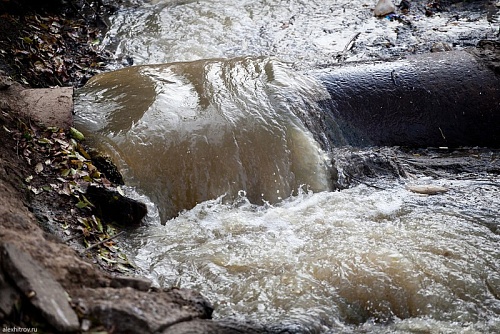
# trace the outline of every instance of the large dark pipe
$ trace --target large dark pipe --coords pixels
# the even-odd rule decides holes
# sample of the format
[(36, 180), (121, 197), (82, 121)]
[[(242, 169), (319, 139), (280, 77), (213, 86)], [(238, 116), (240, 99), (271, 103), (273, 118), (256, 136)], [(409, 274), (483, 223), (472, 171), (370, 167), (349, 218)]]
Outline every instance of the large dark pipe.
[(450, 147), (467, 146), (500, 147), (500, 76), (474, 55), (464, 51), (454, 51), (411, 56), (400, 60), (389, 62), (353, 63), (320, 71), (319, 76), (330, 94), (330, 99), (323, 101), (326, 112), (323, 122), (323, 130), (335, 145), (371, 146)]

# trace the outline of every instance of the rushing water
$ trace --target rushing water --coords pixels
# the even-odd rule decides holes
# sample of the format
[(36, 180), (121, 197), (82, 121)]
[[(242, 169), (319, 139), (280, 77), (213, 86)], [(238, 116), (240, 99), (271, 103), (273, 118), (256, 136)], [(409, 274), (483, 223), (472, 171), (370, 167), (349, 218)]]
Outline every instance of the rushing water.
[[(326, 155), (292, 110), (302, 107), (301, 101), (315, 94), (318, 101), (328, 94), (315, 82), (288, 70), (282, 63), (265, 58), (242, 58), (227, 60), (213, 60), (128, 68), (99, 76), (90, 81), (81, 96), (78, 115), (86, 120), (82, 127), (107, 139), (103, 141), (121, 165), (129, 182), (143, 189), (160, 207), (163, 219), (175, 216), (179, 211), (192, 208), (198, 203), (226, 194), (230, 200), (243, 190), (253, 203), (274, 202), (287, 197), (304, 185), (315, 191), (330, 190)], [(307, 104), (312, 106), (315, 102), (312, 98)]]
[(107, 47), (114, 50), (117, 58), (138, 64), (164, 63), (222, 57), (228, 58), (243, 56), (275, 56), (284, 61), (293, 62), (297, 68), (306, 68), (312, 65), (326, 65), (343, 61), (377, 59), (414, 52), (429, 52), (434, 43), (446, 43), (458, 49), (475, 45), (479, 39), (498, 39), (500, 16), (494, 2), (476, 1), (475, 10), (466, 14), (445, 10), (433, 16), (425, 16), (425, 5), (428, 1), (411, 1), (412, 9), (409, 13), (388, 19), (380, 19), (373, 16), (372, 9), (377, 1), (351, 0), (238, 0), (156, 0), (153, 5), (143, 5), (115, 16), (105, 42)]
[[(417, 168), (410, 155), (399, 156), (398, 150), (364, 149), (323, 147), (314, 140), (322, 134), (309, 132), (303, 122), (312, 115), (322, 112), (319, 102), (328, 97), (323, 86), (297, 69), (349, 59), (364, 59), (392, 44), (391, 53), (420, 47), (418, 41), (409, 37), (405, 22), (373, 18), (368, 4), (362, 1), (163, 1), (125, 11), (114, 17), (106, 46), (115, 49), (118, 58), (131, 58), (138, 64), (169, 63), (131, 67), (99, 75), (78, 92), (75, 122), (100, 148), (111, 156), (124, 174), (130, 193), (149, 202), (150, 214), (145, 225), (127, 236), (127, 251), (138, 267), (160, 287), (178, 286), (197, 289), (215, 304), (215, 318), (233, 317), (267, 323), (301, 333), (500, 333), (500, 185), (498, 153), (472, 149), (467, 158), (476, 162), (474, 171), (445, 172), (435, 164), (428, 168)], [(412, 13), (413, 30), (428, 42), (478, 34), (493, 34), (492, 15), (479, 12), (474, 20), (452, 25), (447, 13), (427, 19)], [(417, 195), (406, 187), (413, 184), (445, 186), (449, 191), (431, 196)], [(349, 188), (335, 192), (335, 185), (352, 183)], [(445, 154), (437, 153), (427, 161), (441, 161)], [(358, 44), (351, 46), (354, 36)]]
[(280, 322), (301, 332), (320, 333), (328, 330), (378, 333), (385, 332), (493, 333), (499, 331), (500, 256), (498, 226), (498, 178), (496, 186), (476, 184), (470, 181), (438, 180), (452, 189), (443, 196), (422, 197), (409, 193), (400, 181), (383, 182), (379, 185), (388, 189), (380, 190), (362, 185), (339, 192), (302, 193), (274, 206), (257, 207), (243, 198), (232, 204), (223, 204), (220, 199), (204, 202), (163, 225), (154, 224), (141, 229), (130, 244), (135, 260), (161, 286), (173, 285), (198, 289), (214, 302), (218, 316), (233, 315), (268, 322)]

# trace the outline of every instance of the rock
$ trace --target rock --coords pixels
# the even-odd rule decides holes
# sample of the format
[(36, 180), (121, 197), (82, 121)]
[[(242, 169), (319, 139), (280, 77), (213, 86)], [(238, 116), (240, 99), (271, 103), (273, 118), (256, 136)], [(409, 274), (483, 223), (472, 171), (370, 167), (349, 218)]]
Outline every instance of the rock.
[(477, 43), (477, 48), (472, 49), (473, 54), (479, 59), (488, 67), (495, 71), (496, 75), (500, 75), (500, 40), (482, 40)]
[(452, 46), (445, 42), (437, 42), (433, 44), (430, 51), (433, 52), (441, 52), (452, 51)]
[(395, 6), (392, 2), (391, 0), (379, 0), (376, 6), (375, 5), (374, 14), (376, 16), (384, 16), (391, 13), (395, 12)]
[(121, 288), (128, 287), (141, 291), (148, 291), (150, 288), (152, 284), (151, 280), (141, 277), (116, 276), (112, 280), (110, 284), (111, 287), (116, 288)]
[(429, 195), (433, 195), (447, 192), (449, 189), (445, 187), (433, 185), (410, 185), (406, 187), (409, 191), (410, 191), (415, 193)]
[(4, 90), (9, 88), (13, 83), (13, 81), (9, 78), (5, 76), (0, 75), (0, 90)]
[(179, 323), (167, 328), (162, 334), (235, 334), (255, 334), (268, 333), (270, 332), (260, 325), (238, 321), (226, 320), (209, 320), (198, 319)]
[(13, 310), (15, 304), (19, 300), (20, 296), (16, 290), (12, 285), (7, 282), (1, 270), (0, 272), (0, 319), (2, 319), (10, 314)]
[(486, 279), (486, 285), (488, 289), (488, 290), (497, 300), (500, 299), (500, 274), (496, 273), (490, 273)]
[(16, 83), (0, 83), (0, 101), (11, 109), (15, 110), (27, 117), (35, 120), (47, 126), (54, 126), (69, 130), (73, 123), (73, 87), (61, 87), (38, 89), (27, 89)]
[(0, 247), (1, 251), (3, 269), (20, 290), (41, 313), (44, 318), (54, 327), (61, 332), (73, 332), (79, 329), (79, 321), (77, 316), (73, 309), (69, 305), (67, 293), (58, 282), (54, 280), (50, 274), (36, 262), (33, 259), (30, 255), (22, 251), (16, 246), (10, 243), (5, 243)]
[(204, 297), (194, 291), (183, 289), (174, 289), (167, 291), (144, 292), (128, 288), (117, 289), (109, 288), (101, 288), (99, 289), (83, 289), (79, 298), (75, 301), (78, 307), (84, 311), (86, 318), (96, 319), (101, 324), (117, 333), (154, 333), (159, 332), (177, 323), (194, 319), (210, 319), (214, 308)]
[(400, 10), (405, 13), (409, 11), (411, 7), (411, 3), (407, 0), (402, 0), (399, 5)]
[(432, 147), (500, 147), (500, 133), (497, 126), (500, 122), (500, 76), (492, 70), (492, 63), (485, 63), (480, 59), (466, 51), (449, 51), (407, 56), (406, 58), (388, 62), (360, 62), (323, 69), (317, 75), (325, 85), (330, 96), (321, 102), (325, 112), (322, 117), (311, 131), (317, 133), (316, 129), (321, 128), (333, 147), (348, 145), (362, 147), (377, 146)]
[(25, 104), (25, 110), (29, 110), (29, 114), (27, 116), (32, 117), (47, 126), (56, 126), (65, 129), (67, 129), (71, 127), (73, 123), (73, 87), (55, 87), (57, 88), (37, 89), (29, 89), (23, 90), (19, 96), (20, 100)]
[(105, 174), (106, 178), (113, 183), (117, 185), (125, 185), (123, 177), (116, 166), (112, 161), (110, 157), (102, 155), (100, 152), (93, 150), (89, 150), (88, 153), (90, 154), (92, 162), (97, 168), (100, 172)]
[(139, 225), (147, 213), (147, 208), (145, 204), (126, 197), (122, 195), (118, 192), (110, 189), (93, 186), (92, 185), (87, 188), (86, 195), (89, 200), (95, 206), (94, 210), (95, 214), (102, 218), (109, 223), (114, 222), (123, 226)]

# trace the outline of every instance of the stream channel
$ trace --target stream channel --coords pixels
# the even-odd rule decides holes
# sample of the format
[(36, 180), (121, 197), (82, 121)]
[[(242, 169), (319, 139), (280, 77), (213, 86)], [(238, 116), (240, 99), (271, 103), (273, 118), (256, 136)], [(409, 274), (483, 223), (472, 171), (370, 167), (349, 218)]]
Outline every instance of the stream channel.
[[(485, 149), (460, 150), (464, 160), (473, 159), (476, 169), (415, 168), (419, 154), (404, 152), (395, 147), (371, 148), (340, 147), (331, 141), (325, 144), (322, 133), (312, 133), (304, 124), (304, 110), (321, 113), (321, 102), (329, 97), (318, 78), (322, 68), (341, 62), (381, 59), (430, 50), (430, 46), (445, 42), (457, 50), (474, 45), (479, 38), (494, 38), (498, 32), (498, 13), (493, 2), (465, 15), (449, 10), (427, 17), (422, 9), (426, 2), (416, 0), (408, 13), (391, 18), (375, 18), (372, 11), (376, 1), (219, 0), (177, 1), (162, 0), (124, 8), (113, 16), (103, 46), (114, 52), (118, 61), (115, 70), (94, 77), (76, 93), (75, 123), (95, 145), (111, 156), (124, 175), (128, 193), (148, 203), (150, 213), (144, 225), (123, 238), (130, 258), (158, 286), (197, 289), (215, 305), (214, 318), (233, 318), (271, 324), (299, 333), (500, 333), (500, 181), (497, 151)], [(425, 185), (444, 187), (448, 190), (428, 197), (409, 191), (408, 186)], [(431, 160), (458, 159), (448, 150), (440, 148), (422, 153)]]

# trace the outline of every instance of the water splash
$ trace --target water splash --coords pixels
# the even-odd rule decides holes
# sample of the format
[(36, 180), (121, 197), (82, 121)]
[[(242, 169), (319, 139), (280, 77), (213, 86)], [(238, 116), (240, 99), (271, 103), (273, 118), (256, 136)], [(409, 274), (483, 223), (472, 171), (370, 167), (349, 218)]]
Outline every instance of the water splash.
[[(217, 317), (233, 316), (301, 328), (300, 333), (338, 332), (397, 333), (418, 332), (435, 326), (444, 332), (491, 332), (499, 329), (500, 304), (497, 298), (500, 287), (500, 253), (497, 246), (499, 235), (476, 221), (467, 208), (472, 202), (478, 211), (489, 209), (491, 198), (475, 200), (462, 195), (482, 191), (499, 191), (494, 186), (478, 185), (470, 181), (445, 181), (451, 192), (438, 196), (424, 197), (409, 193), (402, 182), (386, 180), (378, 183), (386, 191), (362, 185), (340, 192), (302, 192), (276, 205), (258, 206), (252, 204), (243, 196), (233, 203), (224, 203), (222, 198), (202, 203), (162, 225), (149, 226), (135, 235), (129, 248), (136, 262), (148, 271), (158, 285), (166, 287), (173, 285), (197, 289), (215, 303)], [(498, 217), (489, 216), (494, 220), (499, 224)]]

